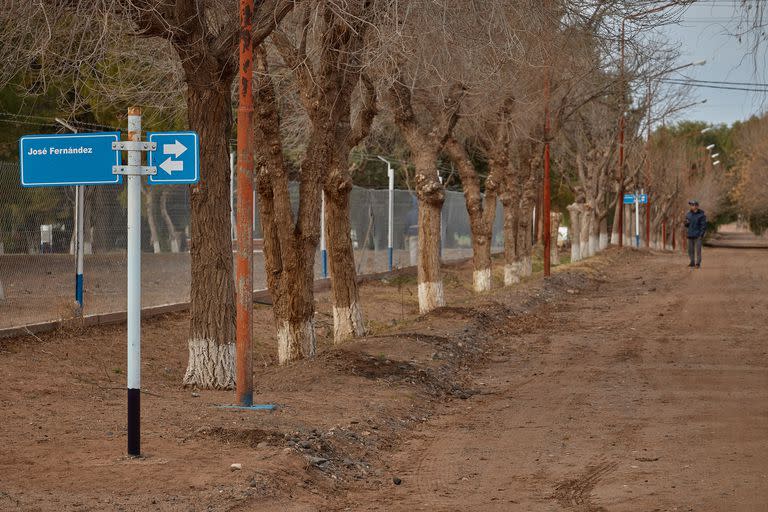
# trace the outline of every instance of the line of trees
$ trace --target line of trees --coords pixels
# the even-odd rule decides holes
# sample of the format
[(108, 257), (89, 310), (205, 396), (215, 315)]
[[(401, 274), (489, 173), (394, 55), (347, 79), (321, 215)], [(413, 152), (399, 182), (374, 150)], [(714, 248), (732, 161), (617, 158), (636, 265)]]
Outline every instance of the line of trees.
[[(636, 9), (635, 2), (568, 0), (262, 0), (253, 13), (255, 42), (254, 127), (257, 171), (255, 181), (263, 233), (267, 283), (273, 299), (276, 340), (280, 363), (313, 356), (315, 349), (313, 271), (320, 234), (321, 196), (325, 194), (335, 343), (365, 334), (365, 322), (357, 288), (349, 216), (351, 186), (360, 167), (354, 148), (387, 147), (408, 159), (407, 174), (418, 201), (418, 301), (423, 314), (445, 304), (440, 265), (440, 213), (446, 193), (437, 169), (449, 164), (456, 167), (471, 220), (475, 291), (484, 292), (492, 288), (490, 246), (497, 198), (504, 208), (504, 285), (511, 285), (532, 272), (534, 233), (549, 228), (549, 219), (537, 219), (541, 226), (534, 230), (534, 211), (540, 200), (544, 143), (552, 143), (557, 174), (575, 200), (569, 208), (574, 260), (590, 256), (618, 238), (616, 223), (610, 236), (609, 220), (621, 213), (619, 189), (649, 181), (642, 173), (642, 96), (629, 86), (636, 78), (669, 68), (675, 54), (668, 46), (642, 36), (639, 29), (665, 22), (664, 13), (651, 14), (628, 38), (628, 60), (622, 74), (618, 67), (617, 23)], [(199, 133), (201, 142), (201, 182), (189, 188), (192, 278), (188, 368), (183, 383), (206, 388), (228, 388), (234, 386), (234, 294), (232, 257), (229, 152), (236, 89), (238, 12), (235, 0), (114, 0), (109, 2), (44, 0), (33, 3), (10, 0), (0, 19), (3, 30), (1, 86), (26, 73), (33, 75), (36, 89), (66, 82), (71, 113), (109, 104), (104, 110), (115, 116), (128, 104), (150, 105), (151, 121), (179, 124), (179, 111), (186, 114), (185, 126)], [(616, 165), (618, 119), (627, 111), (626, 169)], [(288, 190), (290, 182), (298, 182), (298, 210), (293, 210)], [(544, 132), (545, 106), (552, 111), (552, 130)], [(163, 205), (164, 198), (147, 197), (147, 206)], [(679, 105), (680, 97), (668, 99), (666, 109)], [(551, 94), (545, 98), (543, 83), (551, 82)]]

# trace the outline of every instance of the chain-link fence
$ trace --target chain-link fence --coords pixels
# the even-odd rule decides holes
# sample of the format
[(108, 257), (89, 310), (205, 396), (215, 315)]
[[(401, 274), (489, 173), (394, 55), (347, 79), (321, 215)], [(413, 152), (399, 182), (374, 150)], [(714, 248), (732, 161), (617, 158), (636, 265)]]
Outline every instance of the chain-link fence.
[[(74, 254), (75, 187), (23, 188), (19, 185), (19, 164), (0, 162), (0, 328), (43, 322), (70, 316), (75, 310), (75, 280), (76, 258)], [(146, 307), (188, 301), (190, 288), (189, 223), (190, 216), (188, 186), (144, 186), (142, 220), (142, 305)], [(125, 191), (123, 186), (90, 186), (85, 188), (84, 217), (84, 314), (121, 311), (126, 309), (126, 222)], [(351, 231), (358, 273), (365, 274), (388, 271), (388, 220), (389, 191), (354, 187), (351, 197)], [(415, 228), (418, 210), (414, 194), (406, 190), (395, 190), (393, 194), (393, 266), (398, 268), (415, 264)], [(447, 191), (443, 212), (443, 259), (447, 262), (472, 256), (469, 221), (463, 194)], [(254, 256), (254, 282), (256, 290), (266, 288), (262, 252), (257, 249)], [(502, 248), (502, 211), (498, 204), (493, 244), (496, 251)], [(322, 257), (318, 252), (315, 270), (317, 279), (323, 277)], [(291, 194), (294, 206), (298, 207), (298, 186), (292, 183)], [(254, 237), (261, 238), (261, 225), (256, 215)]]

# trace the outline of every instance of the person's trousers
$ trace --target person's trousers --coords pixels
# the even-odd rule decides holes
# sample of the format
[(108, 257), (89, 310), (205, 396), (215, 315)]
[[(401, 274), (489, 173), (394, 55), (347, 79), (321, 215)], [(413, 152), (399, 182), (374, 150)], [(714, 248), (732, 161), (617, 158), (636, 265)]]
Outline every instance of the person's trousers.
[(700, 236), (699, 238), (688, 238), (688, 253), (691, 265), (700, 265), (702, 256), (702, 244), (703, 240)]

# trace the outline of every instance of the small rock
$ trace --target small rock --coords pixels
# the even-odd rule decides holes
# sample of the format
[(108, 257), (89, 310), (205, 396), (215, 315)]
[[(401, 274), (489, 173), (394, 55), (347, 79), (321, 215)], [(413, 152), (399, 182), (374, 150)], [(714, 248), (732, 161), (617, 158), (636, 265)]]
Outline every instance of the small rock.
[(254, 479), (251, 480), (249, 484), (250, 487), (254, 488), (259, 486), (259, 484), (258, 480), (254, 478)]
[(241, 470), (242, 468), (242, 464), (240, 463), (233, 463), (232, 465), (231, 463), (230, 469), (233, 471)]
[(265, 449), (269, 446), (267, 442), (263, 441), (257, 444), (257, 449)]
[(311, 443), (308, 441), (301, 441), (299, 444), (300, 447), (304, 449), (310, 449), (311, 447)]
[(402, 481), (401, 479), (397, 477), (393, 477), (393, 482), (395, 485), (399, 485), (403, 482)]
[(194, 398), (200, 397), (200, 394), (196, 392), (192, 392), (191, 395)]
[(321, 457), (314, 457), (314, 456), (309, 458), (310, 465), (311, 464), (316, 466), (320, 466), (326, 464), (328, 461), (328, 459)]
[(573, 289), (568, 289), (566, 290), (568, 294), (576, 294), (577, 292), (577, 290)]

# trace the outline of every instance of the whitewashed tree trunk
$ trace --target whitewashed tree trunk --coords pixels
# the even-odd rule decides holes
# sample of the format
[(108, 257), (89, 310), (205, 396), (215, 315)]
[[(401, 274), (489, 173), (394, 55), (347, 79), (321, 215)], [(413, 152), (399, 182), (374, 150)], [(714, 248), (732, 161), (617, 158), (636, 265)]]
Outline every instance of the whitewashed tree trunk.
[(504, 269), (504, 286), (510, 286), (516, 284), (520, 282), (520, 262), (513, 262), (505, 264)]
[(589, 251), (591, 257), (599, 252), (599, 218), (598, 220), (593, 210), (590, 210), (590, 220), (589, 243)]
[(575, 203), (567, 207), (570, 216), (569, 239), (571, 246), (571, 262), (576, 262), (581, 259), (580, 242), (580, 235), (581, 229), (580, 222), (581, 218), (579, 205)]
[(582, 259), (588, 258), (593, 255), (590, 252), (590, 245), (589, 240), (591, 228), (591, 215), (584, 204), (581, 209), (580, 220), (580, 251)]
[(234, 379), (235, 357), (235, 343), (218, 343), (212, 340), (198, 339), (190, 339), (188, 343), (189, 351), (188, 366), (183, 381), (184, 386), (191, 386), (204, 381), (206, 388), (219, 389), (232, 389), (235, 383)]
[(600, 221), (599, 244), (599, 250), (603, 251), (609, 247), (608, 231), (607, 218), (605, 217)]
[(550, 264), (555, 266), (560, 264), (559, 257), (558, 240), (560, 224), (562, 220), (562, 214), (558, 212), (551, 212), (550, 225)]
[(522, 256), (520, 273), (522, 277), (528, 277), (532, 275), (532, 258), (530, 254)]

